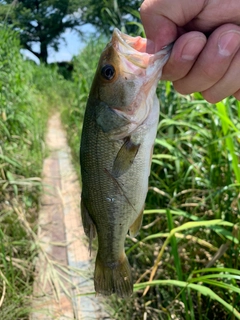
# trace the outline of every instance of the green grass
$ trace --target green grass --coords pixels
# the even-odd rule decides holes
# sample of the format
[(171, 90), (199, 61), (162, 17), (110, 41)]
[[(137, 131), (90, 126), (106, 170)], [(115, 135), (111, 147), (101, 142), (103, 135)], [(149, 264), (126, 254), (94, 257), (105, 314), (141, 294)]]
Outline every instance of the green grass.
[[(156, 142), (150, 181), (150, 190), (147, 198), (144, 224), (151, 225), (146, 231), (144, 226), (138, 239), (147, 239), (141, 249), (142, 240), (136, 248), (131, 250), (131, 239), (129, 243), (131, 252), (130, 257), (135, 270), (140, 269), (137, 278), (141, 282), (135, 287), (137, 293), (134, 300), (140, 301), (152, 318), (167, 319), (170, 314), (177, 314), (180, 319), (218, 319), (230, 319), (239, 318), (239, 292), (232, 293), (232, 288), (225, 285), (227, 281), (236, 288), (239, 288), (239, 278), (226, 274), (225, 279), (221, 277), (221, 268), (232, 268), (236, 271), (239, 267), (239, 185), (236, 172), (240, 172), (239, 165), (234, 164), (234, 159), (239, 159), (239, 127), (237, 103), (232, 97), (221, 103), (226, 106), (227, 116), (220, 114), (217, 106), (208, 104), (198, 95), (187, 97), (180, 96), (171, 89), (168, 93), (163, 83), (159, 92), (162, 101), (161, 118)], [(188, 284), (194, 272), (207, 266), (210, 260), (220, 270), (215, 274), (220, 278), (215, 282), (201, 283), (202, 279), (195, 276), (202, 287), (191, 289)], [(215, 260), (213, 255), (224, 246), (227, 250), (224, 255)], [(144, 289), (141, 294), (140, 283), (150, 280), (151, 286), (149, 290)], [(185, 290), (180, 290), (179, 283), (171, 281), (185, 281)], [(222, 120), (228, 123), (228, 131), (223, 131)], [(170, 240), (168, 231), (176, 233)], [(166, 278), (171, 287), (164, 288)], [(211, 289), (218, 297), (211, 295), (207, 289)], [(213, 219), (219, 219), (223, 225), (219, 225)], [(207, 228), (203, 227), (208, 223), (213, 224)], [(200, 227), (193, 228), (194, 223)], [(227, 139), (231, 139), (231, 143), (227, 143)], [(185, 228), (188, 222), (190, 228)], [(132, 258), (135, 254), (138, 258)], [(161, 315), (158, 309), (162, 309)], [(232, 307), (233, 313), (229, 311)]]
[(31, 293), (34, 267), (32, 262), (36, 252), (32, 247), (32, 242), (22, 220), (26, 220), (34, 230), (41, 188), (40, 177), (44, 153), (44, 133), (47, 117), (47, 107), (44, 98), (36, 92), (32, 85), (34, 69), (36, 67), (28, 62), (24, 62), (19, 52), (20, 48), (16, 33), (2, 26), (0, 30), (0, 70), (0, 85), (1, 89), (0, 102), (0, 218), (0, 319), (27, 319), (29, 304), (29, 297)]
[[(240, 236), (239, 227), (240, 211), (239, 184), (240, 164), (240, 125), (239, 121), (240, 103), (231, 97), (216, 105), (209, 104), (197, 93), (190, 96), (182, 96), (175, 92), (170, 83), (166, 82), (159, 85), (158, 94), (161, 104), (161, 112), (154, 152), (143, 226), (137, 239), (127, 238), (126, 249), (133, 271), (135, 281), (134, 296), (127, 301), (111, 297), (112, 315), (113, 319), (171, 319), (175, 317), (182, 319), (210, 320), (215, 319), (240, 319), (239, 270), (239, 246)], [(94, 46), (91, 41), (86, 48), (75, 60), (76, 69), (74, 81), (79, 89), (78, 99), (71, 114), (63, 120), (70, 125), (69, 138), (76, 163), (78, 162), (79, 140), (86, 101), (102, 46), (95, 41)], [(91, 54), (91, 65), (87, 64)]]
[(37, 246), (34, 234), (37, 230), (37, 219), (41, 190), (41, 176), (43, 160), (47, 153), (44, 141), (48, 116), (54, 109), (71, 104), (71, 92), (68, 87), (72, 85), (57, 74), (57, 70), (35, 65), (29, 61), (24, 61), (19, 52), (20, 50), (18, 35), (6, 27), (0, 26), (0, 89), (0, 215), (0, 319), (8, 320), (19, 319), (28, 319), (30, 307), (30, 297), (32, 292), (34, 265), (34, 259), (37, 254)]

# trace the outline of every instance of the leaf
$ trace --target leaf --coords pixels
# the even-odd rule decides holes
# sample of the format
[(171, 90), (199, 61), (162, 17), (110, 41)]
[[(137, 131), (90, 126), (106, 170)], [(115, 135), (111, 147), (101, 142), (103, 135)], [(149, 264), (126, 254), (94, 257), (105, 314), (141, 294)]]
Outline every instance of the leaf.
[(165, 141), (167, 140), (161, 139), (156, 138), (155, 140), (155, 144), (158, 144), (166, 148), (171, 152), (172, 151), (174, 151), (174, 147), (167, 142)]
[(234, 237), (232, 233), (225, 229), (220, 226), (211, 226), (210, 228), (216, 232), (218, 234), (223, 236), (227, 239), (237, 244), (239, 244), (239, 240), (235, 237)]
[[(172, 215), (175, 215), (182, 216), (195, 221), (199, 221), (199, 218), (195, 216), (181, 210), (173, 210), (171, 209), (170, 211)], [(150, 210), (144, 210), (144, 215), (155, 214), (162, 214), (166, 215), (166, 213), (167, 209), (154, 209)]]
[[(208, 279), (218, 278), (221, 279), (221, 278), (226, 279), (233, 279), (240, 280), (240, 276), (236, 275), (220, 273), (218, 274), (207, 274), (209, 275), (200, 276), (196, 278), (193, 278), (189, 281), (192, 282), (203, 282)], [(239, 288), (239, 292), (240, 294), (240, 290)]]
[(209, 285), (214, 286), (225, 289), (231, 291), (235, 292), (239, 294), (240, 294), (240, 289), (232, 285), (218, 281), (214, 280), (211, 280), (205, 279), (203, 282)]
[[(229, 222), (218, 219), (215, 220), (204, 221), (200, 221), (188, 222), (180, 226), (171, 230), (160, 251), (159, 252), (154, 264), (150, 277), (149, 281), (152, 281), (156, 273), (158, 266), (158, 264), (162, 257), (163, 253), (165, 249), (169, 243), (171, 238), (175, 233), (186, 230), (198, 227), (209, 227), (213, 225), (220, 225), (233, 226), (233, 224)], [(149, 287), (147, 287), (144, 292), (145, 296), (148, 291)]]
[(15, 167), (20, 168), (22, 167), (17, 161), (13, 160), (6, 156), (2, 154), (0, 154), (0, 159), (2, 159), (2, 160), (7, 162)]
[(148, 287), (149, 286), (154, 286), (158, 285), (160, 286), (164, 285), (171, 286), (176, 286), (181, 287), (187, 289), (192, 289), (199, 292), (199, 293), (212, 299), (218, 302), (224, 306), (229, 312), (237, 317), (237, 319), (240, 319), (240, 313), (233, 307), (216, 294), (209, 288), (205, 286), (197, 284), (194, 284), (182, 281), (174, 280), (154, 280), (149, 282), (139, 283), (134, 285), (134, 291), (142, 290)]
[(240, 184), (240, 171), (239, 162), (237, 154), (238, 154), (237, 150), (235, 150), (235, 145), (234, 140), (231, 136), (227, 136), (228, 133), (230, 128), (234, 129), (237, 133), (240, 133), (240, 132), (235, 126), (231, 120), (228, 115), (226, 105), (222, 102), (220, 102), (216, 104), (218, 110), (218, 114), (221, 119), (222, 123), (223, 134), (225, 135), (226, 143), (227, 148), (231, 155), (232, 161), (232, 167), (236, 177), (236, 179)]
[(17, 186), (14, 182), (15, 179), (14, 178), (11, 172), (9, 171), (7, 171), (6, 174), (8, 180), (13, 186), (14, 192), (17, 197), (18, 193), (18, 188)]
[(195, 270), (191, 273), (194, 274), (198, 273), (213, 272), (224, 272), (231, 273), (235, 274), (240, 275), (240, 270), (235, 269), (231, 268), (203, 268), (205, 269)]
[(152, 159), (165, 159), (173, 161), (173, 160), (177, 160), (177, 157), (175, 156), (170, 155), (166, 154), (153, 154)]

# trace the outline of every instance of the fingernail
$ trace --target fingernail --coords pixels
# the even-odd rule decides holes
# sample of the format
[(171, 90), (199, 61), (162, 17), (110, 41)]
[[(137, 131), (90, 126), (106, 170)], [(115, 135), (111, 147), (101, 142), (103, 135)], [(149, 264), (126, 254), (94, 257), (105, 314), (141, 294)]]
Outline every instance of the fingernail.
[(233, 31), (229, 31), (221, 35), (218, 41), (218, 47), (219, 53), (223, 56), (229, 56), (239, 47), (240, 43), (240, 33), (237, 31), (231, 30)]
[(197, 37), (187, 42), (183, 49), (181, 54), (181, 58), (184, 60), (190, 61), (195, 60), (204, 46), (206, 42), (205, 38), (199, 37)]

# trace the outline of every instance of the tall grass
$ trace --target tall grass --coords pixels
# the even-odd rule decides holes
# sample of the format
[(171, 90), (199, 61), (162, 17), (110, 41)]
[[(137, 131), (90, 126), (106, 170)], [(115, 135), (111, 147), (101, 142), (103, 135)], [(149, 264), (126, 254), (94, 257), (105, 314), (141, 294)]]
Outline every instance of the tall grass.
[(33, 266), (31, 262), (34, 255), (28, 235), (21, 221), (19, 214), (20, 211), (32, 226), (35, 222), (38, 205), (38, 197), (40, 193), (40, 175), (44, 153), (43, 144), (44, 129), (47, 117), (46, 106), (44, 99), (34, 91), (31, 85), (34, 66), (23, 60), (19, 52), (20, 48), (17, 35), (2, 25), (0, 29), (0, 85), (1, 89), (0, 100), (0, 216), (0, 299), (0, 319), (21, 319), (26, 317), (28, 303), (26, 299), (31, 292)]
[[(137, 239), (127, 238), (126, 247), (133, 270), (135, 281), (135, 293), (132, 299), (119, 301), (115, 296), (111, 300), (113, 311), (112, 319), (212, 319), (240, 319), (239, 268), (239, 248), (240, 234), (239, 230), (240, 204), (239, 189), (240, 157), (239, 138), (240, 140), (239, 103), (233, 98), (229, 98), (216, 105), (209, 104), (198, 94), (183, 97), (174, 91), (169, 82), (159, 84), (158, 93), (161, 104), (161, 112), (154, 152), (143, 226)], [(78, 91), (78, 97), (74, 109), (64, 120), (70, 124), (69, 137), (75, 158), (78, 162), (79, 139), (85, 104), (102, 46), (95, 41), (93, 46), (92, 41), (75, 61), (76, 71), (74, 80)]]
[(51, 70), (28, 61), (24, 61), (19, 52), (20, 48), (17, 34), (2, 25), (0, 31), (0, 142), (0, 319), (8, 320), (19, 319), (28, 319), (33, 278), (34, 267), (33, 262), (37, 253), (33, 238), (28, 228), (32, 228), (33, 232), (37, 230), (36, 222), (41, 190), (41, 175), (43, 159), (47, 152), (44, 141), (45, 130), (49, 114), (54, 107), (70, 104), (71, 94), (68, 88), (70, 84), (59, 77), (56, 70)]
[[(232, 97), (221, 103), (228, 111), (220, 113), (219, 106), (211, 105), (204, 101), (200, 95), (196, 95), (185, 97), (179, 95), (167, 86), (160, 84), (159, 93), (162, 104), (161, 115), (154, 153), (152, 171), (150, 179), (150, 189), (146, 203), (145, 222), (149, 228), (143, 227), (141, 239), (153, 237), (140, 249), (141, 241), (137, 250), (131, 250), (131, 256), (135, 254), (141, 258), (133, 259), (134, 266), (143, 265), (148, 272), (139, 273), (140, 282), (151, 280), (145, 285), (144, 294), (144, 304), (148, 306), (146, 312), (154, 318), (167, 319), (170, 314), (177, 314), (180, 319), (214, 319), (218, 318), (227, 319), (239, 318), (239, 279), (237, 272), (239, 265), (239, 185), (236, 172), (240, 170), (239, 166), (234, 159), (239, 161), (239, 144), (238, 139), (240, 131), (238, 116), (237, 103)], [(208, 269), (210, 279), (213, 271), (218, 281), (202, 282), (201, 272), (197, 270), (216, 265), (217, 269)], [(202, 286), (193, 289), (188, 286), (193, 279)], [(181, 281), (181, 290), (180, 285), (171, 281), (164, 283), (165, 279)], [(139, 283), (136, 287), (140, 303), (141, 296)], [(228, 131), (223, 131), (223, 121), (228, 124)], [(156, 215), (160, 210), (167, 215)], [(210, 293), (207, 289), (212, 289), (216, 296)], [(225, 254), (221, 256), (222, 249), (225, 248)], [(152, 288), (147, 286), (156, 283)], [(173, 287), (162, 287), (167, 284)], [(159, 315), (159, 307), (163, 311)], [(234, 269), (231, 273), (228, 268)], [(223, 281), (222, 274), (226, 275)], [(220, 219), (221, 225), (216, 219)], [(158, 279), (158, 283), (152, 279)], [(211, 226), (205, 227), (212, 222)]]

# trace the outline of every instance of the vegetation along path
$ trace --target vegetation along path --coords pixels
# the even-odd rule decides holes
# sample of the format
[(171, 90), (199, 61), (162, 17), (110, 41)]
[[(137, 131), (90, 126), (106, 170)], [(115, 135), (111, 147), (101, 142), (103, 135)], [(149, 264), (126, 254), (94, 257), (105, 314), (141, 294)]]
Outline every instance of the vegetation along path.
[(49, 120), (46, 140), (46, 144), (50, 152), (49, 156), (44, 160), (43, 175), (43, 193), (41, 201), (41, 209), (39, 215), (39, 222), (38, 237), (40, 252), (36, 265), (36, 275), (34, 284), (33, 301), (33, 311), (29, 319), (35, 320), (66, 319), (108, 319), (107, 315), (103, 311), (103, 307), (100, 302), (100, 298), (92, 294), (85, 295), (93, 292), (93, 281), (89, 280), (93, 272), (88, 250), (85, 244), (85, 240), (80, 218), (79, 201), (80, 203), (80, 189), (77, 176), (72, 165), (70, 150), (67, 144), (66, 135), (61, 125), (60, 117), (59, 113), (55, 113)]

